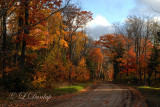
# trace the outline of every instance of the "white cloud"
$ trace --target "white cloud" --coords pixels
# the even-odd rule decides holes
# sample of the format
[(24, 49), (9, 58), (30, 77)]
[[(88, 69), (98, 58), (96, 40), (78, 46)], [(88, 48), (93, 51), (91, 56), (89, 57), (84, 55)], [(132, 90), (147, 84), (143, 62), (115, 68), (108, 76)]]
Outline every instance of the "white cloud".
[(94, 39), (100, 39), (98, 38), (104, 34), (113, 33), (114, 32), (114, 28), (113, 28), (112, 24), (110, 24), (106, 18), (100, 15), (97, 15), (93, 20), (86, 25), (86, 30), (89, 35)]
[(136, 3), (139, 4), (139, 3), (142, 4), (150, 6), (158, 6), (159, 7), (160, 0), (136, 0)]
[(146, 15), (150, 15), (155, 17), (156, 16), (160, 16), (160, 13), (156, 12), (157, 11), (159, 11), (160, 12), (160, 8), (159, 3), (160, 5), (160, 0), (135, 0), (136, 4), (135, 8), (134, 8), (130, 11), (130, 15), (133, 14), (138, 15), (142, 15), (142, 16)]
[(100, 15), (97, 15), (92, 21), (87, 24), (87, 27), (92, 28), (96, 27), (97, 26), (110, 26), (110, 25), (106, 18)]

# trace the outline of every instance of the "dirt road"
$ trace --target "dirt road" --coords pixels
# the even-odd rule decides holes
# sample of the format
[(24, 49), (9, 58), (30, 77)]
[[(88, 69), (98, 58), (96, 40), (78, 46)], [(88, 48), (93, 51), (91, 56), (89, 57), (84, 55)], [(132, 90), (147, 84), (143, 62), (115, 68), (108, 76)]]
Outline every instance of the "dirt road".
[(98, 87), (94, 89), (89, 91), (90, 92), (80, 94), (70, 98), (66, 99), (62, 101), (57, 100), (49, 102), (40, 106), (51, 107), (147, 107), (147, 104), (146, 104), (144, 99), (138, 91), (127, 86), (122, 85), (114, 84), (110, 82), (100, 82)]

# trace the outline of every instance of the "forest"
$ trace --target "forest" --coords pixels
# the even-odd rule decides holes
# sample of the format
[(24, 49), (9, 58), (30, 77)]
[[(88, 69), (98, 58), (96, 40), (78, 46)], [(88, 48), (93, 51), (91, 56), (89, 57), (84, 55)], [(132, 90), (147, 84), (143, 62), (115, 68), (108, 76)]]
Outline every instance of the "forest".
[(114, 23), (115, 33), (100, 35), (100, 39), (95, 40), (85, 32), (85, 25), (92, 20), (93, 13), (90, 11), (85, 11), (81, 9), (81, 7), (73, 3), (69, 0), (63, 1), (65, 0), (1, 0), (0, 3), (0, 87), (9, 92), (18, 92), (44, 88), (54, 88), (55, 84), (64, 82), (73, 83), (81, 83), (98, 80), (111, 81), (130, 84), (134, 84), (160, 87), (160, 23), (152, 17), (146, 16), (141, 17), (134, 15), (128, 16), (124, 23)]
[(129, 82), (137, 83), (141, 85), (149, 85), (158, 84), (159, 80), (159, 43), (160, 37), (159, 26), (159, 22), (155, 21), (152, 17), (147, 17), (129, 16), (125, 22), (126, 23), (119, 24), (121, 23), (117, 23), (113, 26), (115, 26), (116, 32), (115, 34), (108, 34), (101, 36), (99, 40), (95, 42), (102, 48), (101, 48), (109, 60), (110, 63), (112, 63), (113, 69), (113, 80), (117, 81), (117, 77), (120, 79), (125, 79)]
[(87, 81), (90, 77), (90, 73), (87, 67), (86, 60), (90, 63), (90, 59), (86, 56), (89, 52), (89, 40), (83, 28), (88, 21), (92, 20), (92, 13), (87, 11), (82, 11), (80, 8), (73, 4), (69, 4), (69, 1), (64, 2), (60, 0), (41, 0), (43, 1), (35, 0), (8, 0), (4, 1), (1, 1), (0, 9), (1, 11), (0, 23), (1, 27), (1, 62), (0, 66), (1, 76), (1, 80), (4, 87), (11, 91), (16, 90), (20, 91), (24, 90), (28, 88), (49, 87), (53, 83), (59, 81), (59, 82), (66, 81)]

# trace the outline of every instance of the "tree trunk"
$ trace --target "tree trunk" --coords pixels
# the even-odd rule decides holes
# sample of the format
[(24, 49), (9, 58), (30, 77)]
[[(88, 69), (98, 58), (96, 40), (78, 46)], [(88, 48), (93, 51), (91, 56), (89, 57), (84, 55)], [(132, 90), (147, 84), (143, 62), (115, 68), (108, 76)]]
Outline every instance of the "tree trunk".
[[(25, 0), (25, 5), (24, 3), (25, 7), (25, 27), (24, 32), (25, 36), (28, 36), (29, 34), (29, 27), (28, 29), (29, 21), (28, 23), (29, 19), (29, 7), (28, 6), (29, 0)], [(22, 69), (24, 67), (25, 59), (26, 46), (26, 42), (25, 38), (27, 38), (23, 36), (22, 45), (21, 55), (20, 66)]]
[[(146, 82), (146, 72), (147, 70), (145, 66), (144, 73), (144, 84), (147, 85)], [(147, 55), (146, 54), (147, 53), (146, 50), (147, 52), (146, 47), (147, 43), (146, 42), (148, 41), (145, 40), (145, 63), (147, 60), (146, 59)]]
[(57, 56), (58, 57), (60, 45), (61, 36), (62, 34), (61, 35), (62, 29), (62, 23), (60, 21), (60, 33), (58, 43), (58, 49), (56, 57)]
[(157, 72), (155, 67), (155, 86), (156, 84), (157, 76)]
[[(70, 60), (72, 63), (72, 33), (70, 36), (71, 38), (69, 50), (70, 56)], [(71, 74), (72, 70), (71, 72), (71, 67), (70, 65), (69, 78), (69, 82), (71, 82)]]
[[(19, 37), (21, 33), (20, 29), (19, 28), (18, 30), (18, 34), (16, 40), (16, 46), (14, 58), (14, 62), (17, 66), (18, 54), (18, 53), (20, 45), (20, 37)], [(24, 18), (20, 17), (18, 23), (18, 27), (21, 28), (23, 25), (23, 19)]]
[(150, 83), (151, 74), (150, 74), (148, 70), (148, 86), (152, 85)]
[[(3, 52), (3, 67), (2, 76), (3, 80), (5, 77), (5, 73), (6, 61), (6, 29), (7, 31), (6, 26), (6, 22), (7, 14), (7, 10), (4, 8), (6, 7), (4, 7), (2, 15), (2, 21), (3, 19), (2, 23), (3, 21), (2, 26), (4, 28), (2, 28), (3, 42), (3, 46), (2, 44), (3, 50), (2, 48)], [(6, 2), (2, 2), (4, 3)], [(6, 4), (4, 4), (4, 5), (5, 5)]]

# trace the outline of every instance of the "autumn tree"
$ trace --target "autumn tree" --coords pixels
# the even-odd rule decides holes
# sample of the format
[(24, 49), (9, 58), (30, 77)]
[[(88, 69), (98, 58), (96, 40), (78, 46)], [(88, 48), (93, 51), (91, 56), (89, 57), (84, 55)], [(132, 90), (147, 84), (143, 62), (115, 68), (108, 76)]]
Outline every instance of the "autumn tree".
[(97, 44), (102, 47), (102, 48), (104, 52), (109, 58), (109, 59), (112, 63), (113, 64), (114, 72), (113, 77), (114, 81), (116, 81), (118, 73), (122, 70), (122, 67), (120, 66), (122, 62), (121, 63), (120, 58), (122, 58), (124, 53), (124, 49), (125, 41), (122, 35), (113, 34), (112, 36), (112, 34), (108, 34), (108, 35), (101, 36), (100, 38), (101, 39), (97, 41)]
[[(83, 11), (78, 7), (74, 5), (70, 4), (72, 5), (69, 5), (67, 9), (63, 12), (64, 22), (63, 20), (64, 25), (68, 26), (64, 29), (68, 32), (68, 34), (66, 38), (68, 39), (66, 39), (69, 43), (69, 50), (68, 50), (70, 61), (73, 62), (74, 65), (74, 53), (73, 48), (75, 47), (74, 44), (74, 36), (76, 39), (76, 31), (79, 29), (83, 28), (87, 23), (88, 22), (92, 19), (92, 14), (89, 10), (89, 12), (85, 11)], [(69, 77), (69, 82), (71, 79), (71, 77)], [(71, 71), (70, 69), (70, 73), (71, 75)]]
[[(125, 69), (124, 72), (126, 72), (128, 79), (128, 75), (130, 72), (131, 71), (129, 70), (134, 71), (134, 79), (138, 78), (137, 77), (137, 76), (139, 77), (139, 81), (140, 85), (142, 83), (146, 84), (147, 77), (151, 78), (150, 77), (149, 75), (152, 75), (148, 72), (152, 72), (151, 71), (147, 69), (148, 63), (149, 65), (149, 60), (151, 57), (151, 51), (153, 47), (153, 39), (158, 31), (158, 25), (152, 17), (144, 17), (130, 16), (123, 24), (119, 24), (115, 25), (116, 33), (119, 34), (123, 35), (124, 40), (126, 41), (125, 50), (126, 51), (122, 59)], [(134, 70), (131, 65), (129, 64), (134, 65)], [(132, 51), (132, 55), (131, 53)], [(131, 61), (133, 62), (130, 62)]]
[(2, 48), (3, 52), (2, 53), (2, 58), (3, 56), (2, 61), (2, 67), (3, 65), (2, 70), (2, 75), (4, 79), (4, 77), (6, 72), (5, 70), (7, 62), (7, 58), (6, 60), (7, 54), (7, 48), (6, 50), (7, 46), (7, 42), (6, 44), (7, 40), (7, 18), (9, 18), (18, 7), (17, 2), (19, 1), (17, 0), (2, 0), (4, 1), (0, 1), (0, 9), (1, 13), (0, 11), (1, 27), (1, 32)]
[(93, 62), (94, 66), (91, 67), (94, 67), (94, 71), (91, 72), (93, 78), (94, 77), (96, 79), (100, 78), (102, 73), (103, 73), (102, 65), (103, 61), (103, 54), (101, 53), (101, 49), (99, 48), (94, 48), (90, 51), (89, 56), (90, 60)]
[(27, 89), (31, 85), (35, 88), (51, 86), (52, 83), (65, 81), (73, 79), (73, 81), (80, 82), (88, 81), (90, 78), (90, 72), (87, 66), (87, 53), (90, 49), (90, 47), (87, 47), (88, 42), (88, 38), (85, 31), (83, 29), (88, 22), (92, 20), (92, 12), (84, 11), (80, 8), (74, 4), (69, 4), (71, 0), (4, 0), (0, 2), (0, 35), (1, 33), (0, 43), (2, 40), (2, 51), (1, 64), (2, 77), (6, 76), (6, 81), (3, 81), (3, 84), (5, 84), (5, 88), (11, 91), (15, 90), (19, 91), (23, 91), (19, 86), (26, 87), (23, 89)]

